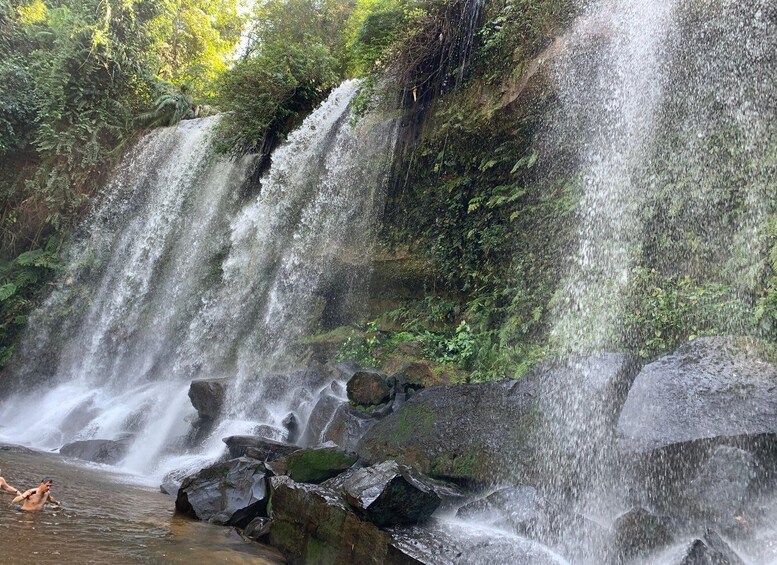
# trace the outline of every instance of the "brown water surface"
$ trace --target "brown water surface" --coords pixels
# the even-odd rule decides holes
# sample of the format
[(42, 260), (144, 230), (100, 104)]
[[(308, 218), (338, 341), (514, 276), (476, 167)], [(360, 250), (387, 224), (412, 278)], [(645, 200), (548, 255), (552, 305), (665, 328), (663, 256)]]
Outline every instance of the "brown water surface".
[(0, 445), (0, 467), (3, 477), (13, 486), (23, 491), (37, 486), (44, 476), (53, 479), (52, 496), (62, 502), (61, 510), (49, 505), (44, 511), (31, 513), (18, 511), (17, 505), (11, 505), (12, 495), (3, 492), (0, 496), (0, 564), (155, 564), (159, 563), (276, 565), (286, 563), (274, 549), (244, 540), (236, 530), (195, 521), (175, 514), (173, 499), (150, 488), (122, 482), (122, 478), (99, 467), (71, 463), (56, 455), (25, 451)]

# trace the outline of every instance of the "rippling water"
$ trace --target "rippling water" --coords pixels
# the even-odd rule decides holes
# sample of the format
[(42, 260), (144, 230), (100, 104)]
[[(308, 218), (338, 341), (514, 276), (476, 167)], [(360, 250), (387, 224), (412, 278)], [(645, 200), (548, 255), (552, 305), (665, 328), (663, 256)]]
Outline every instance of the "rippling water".
[(57, 456), (35, 452), (20, 452), (0, 445), (0, 467), (2, 474), (11, 485), (22, 491), (37, 486), (43, 477), (53, 478), (52, 496), (62, 502), (62, 508), (47, 507), (44, 512), (22, 513), (10, 504), (12, 496), (6, 493), (0, 494), (0, 564), (55, 564), (214, 563), (273, 565), (285, 563), (274, 549), (252, 542), (246, 542), (234, 529), (206, 524), (175, 515), (173, 499), (147, 487), (130, 484), (130, 478), (116, 475), (98, 467), (70, 464)]

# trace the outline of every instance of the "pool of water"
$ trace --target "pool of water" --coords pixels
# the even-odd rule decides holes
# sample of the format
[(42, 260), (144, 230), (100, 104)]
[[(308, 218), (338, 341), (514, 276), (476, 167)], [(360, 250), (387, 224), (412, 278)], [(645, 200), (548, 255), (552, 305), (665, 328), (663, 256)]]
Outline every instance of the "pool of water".
[(286, 563), (274, 549), (244, 539), (232, 528), (215, 526), (189, 519), (174, 513), (174, 499), (149, 487), (135, 484), (131, 476), (116, 475), (103, 467), (84, 465), (66, 460), (57, 455), (0, 446), (0, 468), (6, 480), (21, 491), (37, 486), (43, 477), (53, 479), (52, 496), (63, 503), (61, 509), (49, 506), (42, 512), (28, 513), (17, 510), (17, 505), (11, 505), (12, 495), (3, 492), (0, 496), (0, 564), (104, 564), (212, 563), (273, 565)]

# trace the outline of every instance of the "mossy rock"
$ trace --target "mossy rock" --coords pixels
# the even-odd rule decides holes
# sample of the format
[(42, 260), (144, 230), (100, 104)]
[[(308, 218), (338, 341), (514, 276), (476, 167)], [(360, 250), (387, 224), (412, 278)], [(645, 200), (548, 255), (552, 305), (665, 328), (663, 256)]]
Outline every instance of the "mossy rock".
[(339, 474), (347, 469), (357, 461), (357, 455), (334, 446), (316, 448), (299, 450), (287, 456), (288, 474), (294, 481), (305, 483), (320, 483)]
[[(416, 393), (396, 412), (379, 421), (360, 441), (356, 451), (364, 461), (371, 464), (390, 459), (409, 465), (432, 477), (470, 484), (485, 484), (506, 474), (517, 475), (526, 480), (532, 473), (533, 454), (528, 440), (536, 418), (535, 394), (537, 384), (527, 380), (469, 385), (432, 387)], [(515, 437), (528, 439), (516, 443)]]

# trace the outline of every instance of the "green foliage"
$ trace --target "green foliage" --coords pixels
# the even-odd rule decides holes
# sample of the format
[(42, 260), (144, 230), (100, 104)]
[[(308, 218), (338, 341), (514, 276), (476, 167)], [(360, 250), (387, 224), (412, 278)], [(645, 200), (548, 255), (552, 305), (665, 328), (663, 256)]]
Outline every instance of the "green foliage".
[(258, 54), (237, 63), (230, 73), (224, 77), (219, 89), (219, 101), (223, 108), (230, 112), (219, 125), (220, 147), (225, 151), (236, 153), (260, 150), (267, 136), (286, 133), (325, 96), (338, 80), (335, 70), (336, 62), (325, 45), (320, 44), (300, 45), (276, 45), (267, 46)]
[(574, 3), (569, 0), (499, 0), (487, 6), (487, 18), (479, 32), (480, 48), (477, 54), (477, 71), (485, 76), (486, 80), (492, 81), (499, 80), (507, 73), (513, 72), (517, 62), (527, 61), (549, 42), (572, 18), (575, 12)]
[(227, 70), (229, 59), (240, 37), (244, 22), (238, 11), (238, 0), (160, 0), (159, 15), (149, 25), (149, 31), (154, 43), (150, 50), (158, 58), (158, 69), (155, 73), (160, 79), (188, 89), (196, 98), (208, 98), (214, 95), (214, 85), (217, 78)]
[(26, 324), (28, 314), (36, 304), (42, 291), (42, 286), (59, 268), (58, 246), (55, 240), (51, 240), (45, 249), (35, 249), (22, 253), (14, 259), (5, 263), (0, 263), (0, 369), (5, 365), (13, 352), (13, 344), (16, 337)]
[(654, 270), (639, 268), (634, 271), (632, 292), (633, 300), (626, 322), (629, 336), (640, 356), (649, 357), (670, 351), (682, 343), (700, 336), (725, 334), (750, 335), (756, 332), (756, 321), (750, 304), (737, 295), (731, 287), (718, 283), (698, 283), (688, 276), (676, 277), (664, 277)]
[(178, 124), (181, 120), (194, 117), (193, 102), (191, 96), (187, 95), (185, 90), (178, 90), (172, 84), (166, 83), (161, 83), (160, 86), (162, 93), (154, 100), (154, 106), (152, 110), (141, 114), (137, 117), (137, 121), (145, 127), (153, 127), (163, 125), (172, 126)]

